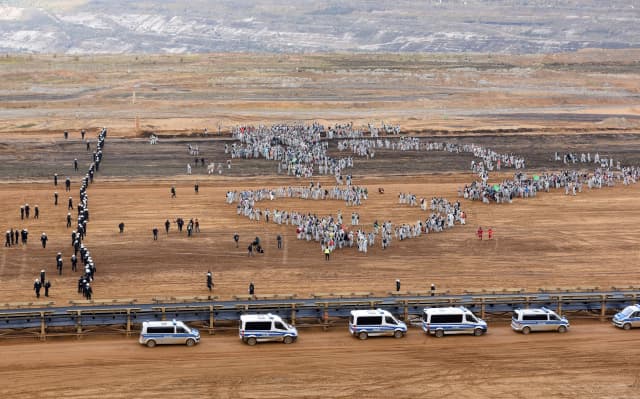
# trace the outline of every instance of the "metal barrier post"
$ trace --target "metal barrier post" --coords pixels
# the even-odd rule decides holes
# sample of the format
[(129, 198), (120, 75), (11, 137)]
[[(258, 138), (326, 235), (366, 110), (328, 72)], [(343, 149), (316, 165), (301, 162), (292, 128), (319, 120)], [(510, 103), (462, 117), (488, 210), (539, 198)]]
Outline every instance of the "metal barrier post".
[(558, 295), (557, 300), (558, 300), (557, 307), (557, 311), (558, 315), (562, 315), (562, 296), (560, 295)]
[(213, 335), (214, 333), (214, 322), (215, 324), (214, 315), (214, 307), (213, 305), (209, 305), (209, 313), (210, 311), (209, 318), (209, 325), (208, 332), (209, 330), (209, 335)]
[(76, 333), (77, 339), (80, 339), (82, 332), (81, 316), (81, 312), (82, 311), (78, 310), (76, 312), (77, 321), (76, 319)]
[(296, 305), (297, 304), (293, 303), (291, 305), (291, 324), (295, 326), (296, 322)]
[(40, 313), (41, 319), (40, 339), (41, 341), (45, 341), (46, 339), (46, 326), (45, 313), (41, 311)]
[(323, 318), (323, 330), (326, 332), (329, 326), (328, 324), (329, 318), (328, 303), (325, 303), (324, 305)]
[(403, 312), (404, 320), (407, 321), (408, 319), (408, 315), (409, 311), (408, 302), (407, 300), (403, 300)]
[(126, 336), (129, 337), (131, 336), (131, 309), (127, 308), (127, 313), (126, 332)]

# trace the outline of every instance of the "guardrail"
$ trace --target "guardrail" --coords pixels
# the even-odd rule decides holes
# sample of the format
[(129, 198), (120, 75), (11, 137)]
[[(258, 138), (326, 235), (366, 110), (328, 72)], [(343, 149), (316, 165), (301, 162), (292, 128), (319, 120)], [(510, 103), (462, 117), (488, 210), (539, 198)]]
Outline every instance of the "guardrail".
[(71, 301), (69, 306), (55, 307), (53, 302), (25, 302), (1, 304), (6, 309), (0, 309), (0, 338), (31, 335), (45, 341), (47, 336), (64, 335), (74, 335), (80, 337), (104, 327), (128, 336), (144, 321), (179, 319), (186, 322), (199, 324), (210, 334), (214, 334), (220, 323), (237, 321), (243, 313), (268, 313), (277, 314), (295, 324), (306, 321), (306, 325), (317, 325), (327, 329), (337, 321), (348, 317), (351, 310), (378, 308), (386, 309), (406, 320), (420, 315), (424, 307), (465, 306), (482, 318), (489, 318), (508, 314), (517, 308), (546, 307), (554, 309), (559, 313), (585, 313), (591, 317), (605, 318), (607, 314), (638, 302), (640, 295), (640, 288), (633, 287), (607, 291), (599, 291), (595, 288), (560, 292), (555, 289), (541, 289), (536, 292), (525, 292), (519, 289), (489, 290), (459, 294), (440, 293), (432, 296), (430, 292), (393, 292), (388, 296), (380, 297), (368, 292), (311, 294), (309, 298), (299, 298), (294, 294), (263, 294), (258, 296), (234, 295), (232, 300), (219, 300), (216, 296), (154, 298), (153, 303), (139, 303), (134, 299)]

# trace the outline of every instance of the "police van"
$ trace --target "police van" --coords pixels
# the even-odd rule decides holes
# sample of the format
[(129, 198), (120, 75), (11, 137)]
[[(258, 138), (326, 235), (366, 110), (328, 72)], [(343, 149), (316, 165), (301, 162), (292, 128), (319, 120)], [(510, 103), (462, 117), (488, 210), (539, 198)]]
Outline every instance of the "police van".
[(625, 330), (629, 330), (633, 327), (640, 327), (640, 305), (636, 304), (637, 305), (628, 306), (620, 312), (614, 316), (612, 321), (614, 325)]
[(407, 330), (406, 324), (398, 320), (388, 311), (380, 309), (374, 310), (354, 310), (350, 312), (349, 325), (349, 330), (352, 335), (364, 340), (371, 336), (393, 336), (396, 338), (401, 338), (406, 334)]
[(480, 336), (487, 332), (487, 323), (483, 320), (478, 318), (469, 310), (463, 306), (458, 307), (432, 308), (427, 308), (423, 309), (422, 328), (426, 333), (434, 335), (439, 338), (443, 337), (446, 334), (472, 334), (476, 336)]
[(279, 341), (289, 344), (295, 341), (298, 336), (298, 332), (296, 328), (282, 320), (280, 316), (269, 314), (250, 314), (246, 315), (242, 315), (240, 319), (239, 336), (242, 341), (252, 346), (258, 342)]
[(197, 329), (186, 326), (183, 322), (174, 320), (172, 321), (157, 321), (143, 322), (140, 334), (139, 343), (151, 348), (157, 345), (168, 344), (184, 344), (190, 347), (200, 342), (200, 334)]
[(560, 333), (566, 332), (570, 327), (569, 322), (566, 318), (560, 316), (548, 308), (543, 307), (539, 309), (516, 309), (513, 314), (511, 326), (513, 330), (520, 331), (524, 334), (528, 334), (533, 331), (556, 331)]

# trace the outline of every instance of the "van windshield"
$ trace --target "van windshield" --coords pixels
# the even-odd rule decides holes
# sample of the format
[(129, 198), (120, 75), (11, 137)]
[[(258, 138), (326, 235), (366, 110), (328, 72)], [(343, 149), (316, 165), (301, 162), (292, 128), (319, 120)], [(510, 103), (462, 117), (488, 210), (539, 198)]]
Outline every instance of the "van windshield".
[(467, 313), (466, 315), (465, 313), (466, 319), (467, 321), (475, 323), (478, 323), (478, 321), (475, 316), (469, 313)]
[(633, 307), (629, 306), (630, 307), (626, 307), (621, 313), (625, 316), (629, 316), (635, 309)]

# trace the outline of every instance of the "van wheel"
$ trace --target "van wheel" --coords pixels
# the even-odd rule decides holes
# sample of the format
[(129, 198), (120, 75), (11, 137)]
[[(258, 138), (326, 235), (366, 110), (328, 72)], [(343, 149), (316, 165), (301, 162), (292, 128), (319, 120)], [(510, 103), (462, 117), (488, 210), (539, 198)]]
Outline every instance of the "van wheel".
[(150, 348), (152, 348), (156, 346), (156, 341), (154, 340), (149, 340), (146, 342), (146, 346)]
[(366, 340), (368, 338), (368, 334), (367, 333), (363, 331), (358, 334), (359, 339), (364, 340)]
[(444, 337), (444, 330), (436, 330), (435, 335), (438, 338), (440, 338)]
[(558, 333), (565, 333), (567, 330), (566, 326), (561, 325), (558, 329)]
[(289, 336), (285, 336), (283, 340), (284, 344), (291, 344), (293, 341), (293, 337)]
[(522, 333), (526, 335), (530, 333), (531, 331), (530, 327), (525, 327), (522, 329)]
[(251, 337), (247, 339), (246, 342), (249, 346), (254, 346), (257, 342), (256, 338), (255, 337)]
[(480, 328), (476, 328), (478, 329), (475, 329), (473, 334), (475, 335), (473, 336), (479, 336), (483, 335), (484, 331)]
[(398, 330), (397, 329), (394, 333), (394, 338), (402, 338), (403, 336), (404, 335), (402, 331)]
[(631, 325), (630, 323), (626, 323), (623, 325), (623, 329), (625, 330), (629, 330), (631, 329)]
[(195, 344), (195, 340), (191, 338), (189, 338), (186, 342), (186, 346), (189, 347), (193, 347)]

